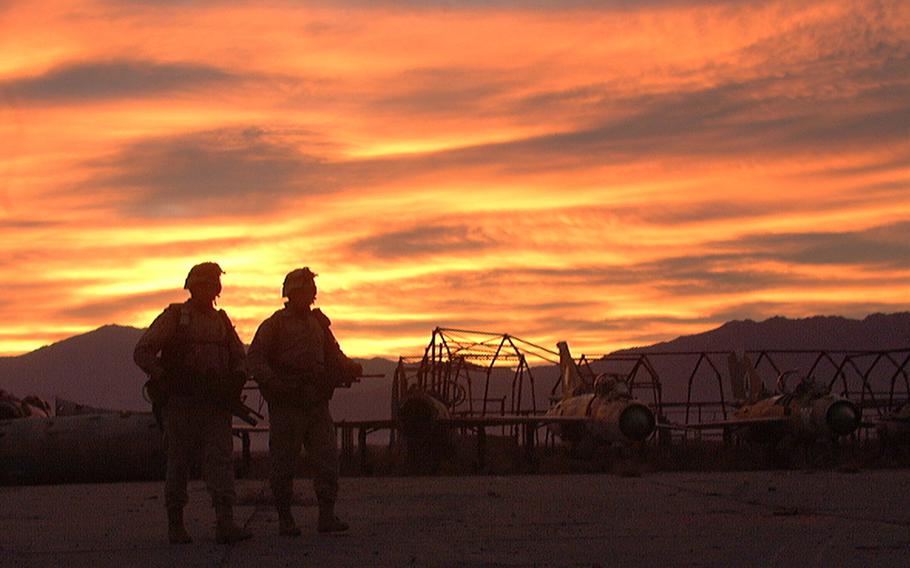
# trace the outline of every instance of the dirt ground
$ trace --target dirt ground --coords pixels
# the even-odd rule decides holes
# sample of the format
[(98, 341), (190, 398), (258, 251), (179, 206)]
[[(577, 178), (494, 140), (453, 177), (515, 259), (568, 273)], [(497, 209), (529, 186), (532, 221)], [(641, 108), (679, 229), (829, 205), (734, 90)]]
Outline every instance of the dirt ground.
[(181, 546), (167, 545), (161, 482), (81, 485), (0, 486), (0, 567), (109, 566), (387, 566), (468, 567), (495, 566), (906, 566), (910, 553), (910, 470), (881, 470), (646, 473), (638, 477), (607, 474), (342, 478), (339, 512), (353, 527), (341, 537), (316, 534), (315, 509), (308, 480), (299, 479), (296, 513), (305, 533), (297, 539), (277, 536), (277, 521), (263, 480), (239, 480), (237, 518), (255, 533), (253, 540), (231, 546), (214, 544), (211, 509), (203, 484), (193, 481), (187, 519), (195, 543)]

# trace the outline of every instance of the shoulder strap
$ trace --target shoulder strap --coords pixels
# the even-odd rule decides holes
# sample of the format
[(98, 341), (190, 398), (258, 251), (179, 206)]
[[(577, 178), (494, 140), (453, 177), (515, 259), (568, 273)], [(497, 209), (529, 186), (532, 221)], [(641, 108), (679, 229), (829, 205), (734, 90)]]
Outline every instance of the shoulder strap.
[(163, 365), (169, 370), (173, 370), (181, 366), (190, 349), (189, 336), (189, 328), (191, 316), (189, 306), (185, 303), (172, 303), (167, 307), (165, 311), (176, 311), (177, 323), (174, 335), (166, 346), (162, 349), (161, 360)]
[(230, 345), (232, 336), (236, 335), (236, 331), (234, 326), (232, 322), (224, 309), (218, 309), (219, 313), (221, 317), (225, 332), (223, 338), (225, 345)]
[(177, 311), (177, 323), (175, 337), (175, 341), (184, 342), (188, 339), (190, 322), (191, 322), (191, 311), (189, 307), (186, 303), (173, 303), (167, 308)]
[(318, 307), (311, 312), (316, 319), (316, 320), (324, 330), (328, 330), (331, 325), (331, 321)]

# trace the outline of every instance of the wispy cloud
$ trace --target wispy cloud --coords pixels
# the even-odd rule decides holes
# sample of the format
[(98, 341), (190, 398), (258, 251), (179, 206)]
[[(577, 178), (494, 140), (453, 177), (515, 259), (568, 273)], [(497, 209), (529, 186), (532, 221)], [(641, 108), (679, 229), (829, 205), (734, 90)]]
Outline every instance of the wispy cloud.
[(25, 104), (74, 104), (124, 98), (141, 98), (150, 99), (164, 95), (172, 95), (212, 87), (239, 80), (232, 73), (214, 66), (188, 63), (158, 63), (146, 61), (120, 60), (69, 63), (50, 70), (40, 75), (0, 81), (0, 91), (15, 100)]

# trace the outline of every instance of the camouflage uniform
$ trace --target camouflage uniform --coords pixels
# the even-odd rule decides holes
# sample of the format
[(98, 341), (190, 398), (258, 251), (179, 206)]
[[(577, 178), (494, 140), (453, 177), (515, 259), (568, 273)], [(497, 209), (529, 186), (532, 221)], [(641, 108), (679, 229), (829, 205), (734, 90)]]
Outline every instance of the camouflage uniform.
[(293, 492), (293, 477), (297, 459), (302, 445), (316, 469), (313, 484), (321, 510), (332, 510), (338, 493), (338, 461), (334, 425), (329, 409), (329, 401), (346, 367), (350, 368), (351, 362), (342, 352), (330, 329), (330, 320), (319, 309), (299, 312), (287, 306), (272, 315), (260, 325), (251, 345), (248, 356), (249, 369), (269, 404), (271, 474), (270, 483), (279, 513), (289, 511)]
[(197, 381), (204, 377), (216, 377), (219, 383), (237, 381), (238, 373), (244, 362), (244, 347), (225, 312), (191, 299), (182, 304), (173, 304), (157, 317), (138, 342), (134, 352), (134, 361), (156, 381), (163, 383), (167, 399), (164, 409), (163, 422), (167, 452), (167, 467), (165, 489), (165, 501), (169, 510), (181, 510), (187, 502), (187, 483), (191, 464), (201, 451), (203, 455), (203, 475), (215, 510), (229, 512), (235, 500), (232, 460), (231, 412), (214, 401), (211, 394), (201, 393)]

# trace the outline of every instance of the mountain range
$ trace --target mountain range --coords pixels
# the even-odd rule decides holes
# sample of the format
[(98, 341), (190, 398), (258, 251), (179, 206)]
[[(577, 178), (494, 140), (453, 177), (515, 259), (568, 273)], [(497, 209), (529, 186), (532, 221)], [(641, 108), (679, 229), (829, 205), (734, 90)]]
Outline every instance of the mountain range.
[[(118, 325), (106, 325), (93, 331), (72, 337), (19, 356), (0, 357), (0, 388), (21, 397), (32, 393), (48, 400), (57, 396), (93, 406), (129, 410), (146, 410), (148, 406), (140, 392), (146, 376), (132, 362), (132, 350), (144, 330)], [(638, 353), (780, 349), (831, 350), (871, 350), (902, 349), (910, 347), (910, 312), (889, 314), (874, 314), (860, 320), (831, 316), (792, 319), (777, 317), (762, 321), (732, 321), (707, 332), (677, 338), (671, 341), (625, 350), (617, 353)], [(367, 420), (389, 418), (391, 384), (397, 362), (381, 358), (357, 359), (363, 366), (365, 373), (385, 375), (383, 379), (365, 379), (350, 389), (338, 389), (332, 402), (333, 414), (337, 420)], [(539, 408), (546, 407), (550, 389), (558, 376), (557, 367), (534, 368), (537, 384), (535, 393)], [(681, 400), (685, 395), (685, 377), (671, 368), (660, 373), (664, 388), (664, 400)]]

